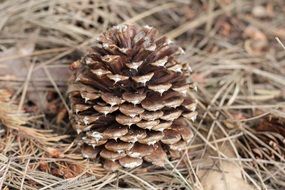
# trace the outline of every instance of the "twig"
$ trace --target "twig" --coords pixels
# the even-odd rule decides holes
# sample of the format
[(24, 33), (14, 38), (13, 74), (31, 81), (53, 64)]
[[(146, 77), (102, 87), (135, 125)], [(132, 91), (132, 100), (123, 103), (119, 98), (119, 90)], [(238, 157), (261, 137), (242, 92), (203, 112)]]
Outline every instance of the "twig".
[(22, 94), (18, 108), (18, 112), (20, 112), (23, 108), (24, 102), (28, 87), (30, 79), (31, 79), (32, 74), (35, 64), (36, 63), (32, 63), (29, 69), (25, 82), (23, 87)]
[(30, 159), (28, 159), (26, 165), (23, 175), (21, 182), (20, 190), (22, 190), (24, 185), (25, 179), (27, 172), (27, 171), (29, 167)]
[(284, 45), (279, 38), (280, 37), (275, 37), (276, 41), (280, 44), (283, 49), (285, 50), (285, 46)]

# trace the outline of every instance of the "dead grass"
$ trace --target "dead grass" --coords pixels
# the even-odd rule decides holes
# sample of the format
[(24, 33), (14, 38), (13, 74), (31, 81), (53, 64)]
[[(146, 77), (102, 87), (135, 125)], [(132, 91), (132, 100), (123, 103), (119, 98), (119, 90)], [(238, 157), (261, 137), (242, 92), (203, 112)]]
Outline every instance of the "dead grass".
[[(284, 49), (285, 33), (284, 16), (285, 4), (282, 0), (268, 1), (218, 0), (194, 1), (190, 4), (185, 0), (143, 0), (139, 1), (107, 0), (8, 0), (0, 2), (0, 89), (8, 89), (13, 97), (7, 98), (8, 94), (0, 96), (0, 155), (0, 189), (122, 189), (126, 188), (139, 189), (207, 189), (283, 189), (285, 178), (284, 145), (278, 152), (263, 140), (264, 136), (272, 132), (256, 132), (256, 128), (267, 116), (285, 118), (285, 53)], [(76, 145), (77, 141), (68, 121), (68, 104), (65, 97), (66, 83), (69, 76), (68, 65), (79, 58), (95, 40), (97, 35), (111, 26), (120, 23), (135, 23), (141, 25), (146, 24), (156, 26), (160, 32), (177, 41), (185, 50), (185, 54), (179, 58), (191, 65), (193, 72), (192, 77), (198, 88), (198, 92), (191, 95), (197, 97), (199, 108), (199, 117), (192, 127), (195, 137), (181, 158), (175, 161), (170, 161), (163, 169), (152, 166), (130, 170), (120, 170), (115, 173), (107, 173), (99, 164), (83, 160)], [(267, 148), (270, 152), (263, 151), (264, 157), (258, 158), (252, 148), (251, 144)], [(260, 6), (264, 8), (259, 15), (253, 10)], [(28, 114), (18, 116), (23, 109)], [(276, 132), (271, 135), (281, 138)]]

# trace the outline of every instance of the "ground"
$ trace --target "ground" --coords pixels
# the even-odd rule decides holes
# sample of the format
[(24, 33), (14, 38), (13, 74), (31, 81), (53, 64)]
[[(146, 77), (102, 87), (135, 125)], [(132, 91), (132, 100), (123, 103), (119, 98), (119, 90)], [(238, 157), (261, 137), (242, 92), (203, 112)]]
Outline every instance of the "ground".
[[(285, 48), (285, 2), (281, 0), (268, 1), (264, 0), (202, 0), (198, 1), (178, 0), (60, 0), (3, 0), (0, 4), (0, 183), (0, 189), (120, 189), (128, 188), (139, 189), (203, 189), (207, 190), (222, 189), (285, 189), (285, 172)], [(197, 99), (199, 116), (191, 126), (195, 137), (190, 145), (185, 149), (181, 158), (177, 160), (170, 160), (164, 168), (149, 165), (131, 170), (120, 170), (113, 173), (105, 171), (99, 163), (84, 160), (78, 151), (76, 136), (70, 125), (68, 114), (69, 105), (66, 97), (67, 81), (70, 74), (69, 65), (87, 52), (99, 34), (112, 26), (123, 23), (154, 26), (164, 35), (177, 42), (186, 52), (178, 59), (188, 64), (193, 70), (191, 78), (197, 86), (197, 92), (190, 95)]]

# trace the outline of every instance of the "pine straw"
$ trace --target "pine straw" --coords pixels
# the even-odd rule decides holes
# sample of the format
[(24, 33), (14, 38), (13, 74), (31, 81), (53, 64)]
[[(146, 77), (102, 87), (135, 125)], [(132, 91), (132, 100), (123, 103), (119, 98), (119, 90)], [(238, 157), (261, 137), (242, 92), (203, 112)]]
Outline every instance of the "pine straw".
[[(284, 119), (285, 101), (285, 52), (281, 45), (284, 40), (284, 15), (281, 8), (285, 4), (281, 1), (271, 2), (275, 8), (274, 19), (260, 20), (251, 16), (251, 8), (267, 1), (237, 1), (227, 4), (222, 1), (204, 1), (203, 5), (194, 1), (188, 9), (188, 0), (170, 1), (156, 0), (152, 1), (144, 0), (139, 1), (103, 0), (90, 1), (84, 0), (61, 0), (57, 1), (41, 0), (8, 0), (0, 3), (0, 54), (0, 70), (7, 72), (0, 74), (0, 88), (13, 91), (13, 97), (1, 100), (0, 111), (1, 125), (5, 126), (5, 134), (0, 141), (0, 189), (111, 189), (120, 187), (143, 189), (202, 189), (205, 185), (201, 172), (210, 173), (220, 167), (224, 161), (232, 163), (243, 174), (243, 179), (257, 189), (277, 189), (284, 188), (285, 174), (284, 153), (274, 151), (277, 161), (270, 158), (256, 159), (253, 152), (245, 143), (256, 142), (262, 143), (254, 129), (262, 119), (269, 115)], [(117, 23), (132, 23), (154, 25), (164, 34), (180, 43), (187, 52), (181, 57), (182, 61), (189, 62), (193, 70), (193, 80), (197, 83), (198, 93), (191, 96), (197, 96), (200, 114), (197, 121), (191, 126), (196, 137), (178, 161), (171, 161), (163, 169), (152, 166), (130, 170), (121, 170), (115, 173), (108, 173), (98, 164), (83, 160), (76, 146), (76, 140), (66, 117), (68, 106), (65, 96), (68, 64), (79, 58), (94, 41), (99, 33)], [(252, 25), (262, 32), (268, 40), (267, 50), (258, 55), (252, 54), (254, 50), (250, 49), (247, 42), (251, 42), (243, 33), (246, 25)], [(50, 91), (59, 94), (52, 103), (45, 100)], [(228, 145), (232, 151), (231, 156), (222, 150), (222, 145)], [(30, 111), (30, 115), (18, 114), (23, 109)], [(222, 172), (225, 183), (231, 174)], [(30, 110), (32, 100), (38, 108)], [(232, 30), (228, 33), (226, 29), (228, 22)], [(57, 112), (50, 112), (52, 106), (56, 107)], [(218, 183), (213, 179), (205, 184)], [(0, 97), (8, 97), (8, 94)], [(12, 62), (14, 69), (10, 66)]]

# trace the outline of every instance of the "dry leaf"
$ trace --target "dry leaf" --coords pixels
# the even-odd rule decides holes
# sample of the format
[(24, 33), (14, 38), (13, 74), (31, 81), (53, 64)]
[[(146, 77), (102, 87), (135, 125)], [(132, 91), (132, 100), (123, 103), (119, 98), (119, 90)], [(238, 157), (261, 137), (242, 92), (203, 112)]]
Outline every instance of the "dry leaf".
[[(215, 160), (215, 164), (209, 157), (207, 161), (211, 169), (206, 170), (202, 170), (198, 172), (198, 175), (201, 180), (201, 184), (202, 184), (204, 190), (241, 190), (239, 189), (246, 190), (253, 190), (254, 188), (247, 183), (243, 178), (242, 175), (242, 171), (240, 167), (237, 162), (235, 162), (224, 160), (219, 160), (221, 161)], [(225, 145), (221, 147), (220, 146), (220, 151), (224, 154), (231, 158), (235, 157), (235, 155), (230, 145)]]
[[(31, 67), (34, 62), (31, 57), (34, 52), (36, 44), (37, 39), (39, 34), (39, 30), (35, 30), (37, 31), (31, 33), (27, 39), (21, 40), (18, 42), (16, 46), (6, 50), (0, 53), (0, 83), (8, 87), (12, 90), (18, 90), (19, 85), (21, 85), (27, 80), (27, 76)], [(58, 85), (62, 86), (66, 85), (66, 83), (70, 75), (69, 67), (65, 65), (45, 65), (45, 67), (39, 67), (39, 64), (35, 64), (30, 77), (25, 100), (31, 101), (34, 105), (25, 109), (25, 111), (30, 112), (37, 113), (37, 111), (42, 110), (46, 111), (47, 107), (46, 103), (43, 99), (45, 96), (45, 92), (38, 89), (45, 88), (52, 85), (51, 81), (46, 72), (49, 72), (49, 74), (52, 79)], [(15, 83), (15, 81), (19, 81), (19, 83)], [(37, 93), (33, 92), (37, 91)]]
[(44, 171), (42, 172), (48, 173), (50, 170), (49, 163), (45, 161), (40, 161), (39, 164), (39, 170)]
[(54, 166), (51, 168), (50, 169), (52, 174), (56, 176), (62, 177), (66, 179), (75, 177), (81, 174), (84, 170), (84, 166), (82, 166), (79, 164), (74, 164), (67, 162), (60, 162), (60, 163), (55, 166)]
[(254, 7), (253, 7), (252, 11), (252, 15), (257, 18), (265, 18), (269, 16), (267, 8), (263, 6), (259, 5)]
[(244, 44), (245, 50), (251, 55), (262, 55), (267, 49), (269, 44), (266, 36), (262, 31), (257, 28), (253, 26), (249, 26), (244, 30), (243, 37), (247, 38), (247, 39)]
[(51, 157), (57, 158), (64, 157), (63, 153), (58, 149), (50, 147), (47, 147), (46, 150)]
[(255, 40), (259, 40), (263, 41), (266, 40), (267, 42), (267, 38), (266, 36), (262, 31), (257, 28), (253, 26), (249, 26), (245, 28), (243, 35), (243, 37), (249, 38)]
[[(0, 73), (1, 79), (6, 79), (8, 82), (13, 79), (18, 81), (20, 80), (25, 81), (28, 72), (32, 63), (30, 57), (33, 53), (35, 49), (37, 39), (39, 34), (39, 29), (31, 34), (27, 39), (19, 41), (16, 46), (6, 50), (0, 53)], [(50, 73), (51, 77), (53, 78), (55, 82), (60, 83), (67, 81), (70, 74), (68, 66), (60, 65), (57, 66), (53, 65), (49, 66), (47, 65), (46, 67)], [(36, 66), (32, 73), (30, 81), (36, 84), (40, 84), (42, 88), (42, 86), (51, 84), (49, 80), (43, 67), (38, 69)]]

